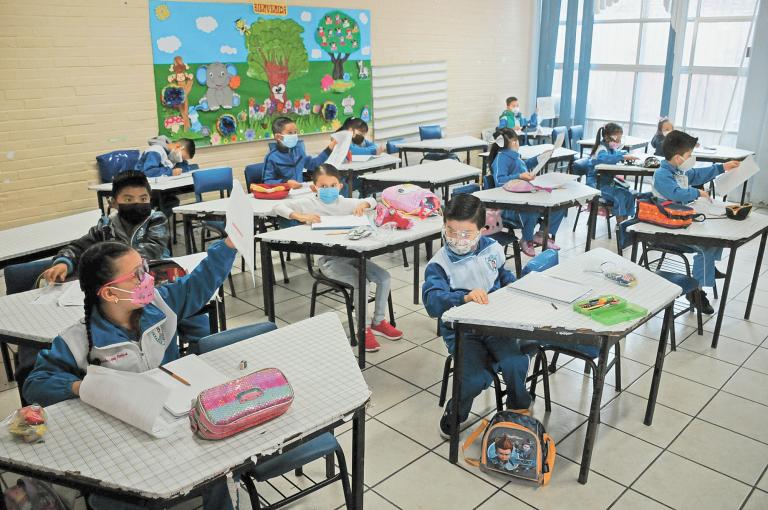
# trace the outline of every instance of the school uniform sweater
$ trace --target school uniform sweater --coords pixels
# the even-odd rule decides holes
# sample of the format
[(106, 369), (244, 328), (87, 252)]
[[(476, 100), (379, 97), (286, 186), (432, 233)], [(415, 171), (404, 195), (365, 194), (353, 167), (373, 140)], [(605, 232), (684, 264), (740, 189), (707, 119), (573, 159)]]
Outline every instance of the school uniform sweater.
[(654, 174), (652, 190), (655, 196), (683, 204), (689, 203), (699, 198), (699, 190), (693, 187), (705, 184), (724, 172), (724, 166), (720, 163), (705, 167), (693, 168), (687, 171), (683, 171), (672, 165), (669, 161), (664, 160)]
[(350, 146), (350, 151), (352, 155), (376, 155), (378, 148), (377, 144), (366, 139), (363, 143), (359, 145), (352, 143)]
[(305, 169), (312, 172), (330, 156), (331, 151), (328, 147), (315, 157), (311, 157), (306, 154), (303, 140), (299, 142), (294, 148), (289, 149), (281, 144), (274, 143), (270, 144), (270, 150), (266, 156), (264, 162), (264, 182), (268, 184), (277, 184), (290, 180), (303, 181), (303, 170)]
[(514, 179), (518, 179), (520, 175), (535, 167), (538, 163), (538, 158), (536, 157), (523, 160), (518, 152), (510, 149), (504, 149), (499, 151), (492, 164), (492, 173), (494, 181), (496, 187), (502, 186), (509, 181)]

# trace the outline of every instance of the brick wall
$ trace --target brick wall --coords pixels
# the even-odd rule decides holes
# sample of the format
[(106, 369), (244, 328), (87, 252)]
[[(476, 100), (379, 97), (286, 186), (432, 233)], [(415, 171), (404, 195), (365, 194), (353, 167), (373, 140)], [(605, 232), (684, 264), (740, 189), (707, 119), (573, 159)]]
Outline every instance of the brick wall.
[[(147, 1), (134, 0), (0, 0), (0, 112), (0, 229), (48, 219), (94, 208), (97, 200), (86, 185), (98, 181), (95, 155), (121, 148), (142, 148), (149, 137), (156, 135), (156, 116)], [(493, 126), (507, 94), (527, 98), (533, 0), (310, 0), (299, 0), (289, 3), (371, 9), (373, 66), (442, 60), (448, 61), (448, 135), (478, 134), (482, 128)], [(267, 146), (266, 141), (201, 149), (193, 162), (204, 166), (231, 165), (239, 177), (245, 164), (262, 160)], [(325, 146), (327, 135), (307, 136), (308, 149), (315, 152)]]

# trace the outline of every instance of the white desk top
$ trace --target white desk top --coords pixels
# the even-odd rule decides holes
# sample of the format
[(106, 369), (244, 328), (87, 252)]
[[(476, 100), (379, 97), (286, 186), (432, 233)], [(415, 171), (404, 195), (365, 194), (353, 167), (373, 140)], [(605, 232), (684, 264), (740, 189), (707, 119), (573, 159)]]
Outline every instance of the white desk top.
[[(542, 127), (540, 126), (532, 130), (524, 132), (527, 136), (536, 138), (539, 137), (551, 137), (552, 132), (554, 128), (548, 127)], [(523, 135), (523, 132), (518, 133)]]
[[(0, 456), (4, 461), (60, 476), (76, 471), (80, 476), (98, 480), (103, 487), (119, 488), (148, 497), (168, 498), (187, 493), (203, 482), (222, 475), (255, 455), (272, 453), (302, 435), (316, 431), (348, 415), (368, 401), (370, 393), (350, 348), (346, 334), (336, 314), (330, 312), (203, 355), (205, 361), (231, 378), (237, 378), (262, 368), (275, 367), (283, 371), (294, 390), (295, 398), (291, 408), (283, 415), (267, 423), (222, 441), (206, 441), (194, 437), (187, 423), (168, 438), (157, 439), (76, 400), (68, 400), (48, 408), (49, 422), (45, 442), (29, 445), (16, 440), (6, 433), (0, 434)], [(237, 369), (241, 360), (248, 360), (248, 370)]]
[[(652, 169), (621, 163), (619, 164), (599, 164), (595, 166), (595, 170), (617, 170), (626, 171), (627, 175), (631, 175), (634, 173), (648, 172), (649, 171), (653, 172), (656, 169)], [(648, 158), (653, 157), (661, 161), (665, 159), (660, 156), (656, 156), (652, 154), (637, 154), (639, 160), (644, 162)]]
[(460, 136), (458, 137), (453, 137), (437, 139), (409, 142), (399, 144), (399, 147), (405, 149), (414, 149), (427, 151), (431, 150), (460, 151), (468, 148), (482, 146), (487, 147), (488, 143), (481, 139), (470, 136)]
[(487, 205), (498, 204), (526, 205), (542, 207), (554, 207), (568, 202), (575, 201), (584, 204), (595, 196), (600, 194), (599, 190), (590, 187), (575, 181), (568, 183), (561, 188), (555, 189), (550, 192), (544, 191), (539, 191), (532, 193), (517, 193), (506, 191), (501, 187), (486, 189), (473, 193)]
[(630, 231), (646, 234), (662, 233), (672, 235), (688, 236), (729, 241), (736, 241), (750, 237), (768, 227), (768, 216), (753, 210), (747, 218), (742, 221), (712, 218), (701, 222), (695, 222), (683, 229), (669, 229), (643, 222), (632, 225), (627, 228)]
[[(177, 176), (168, 176), (152, 177), (148, 178), (152, 190), (161, 191), (166, 191), (189, 186), (193, 186), (193, 182), (192, 173), (199, 170), (194, 170), (189, 172), (183, 173)], [(112, 192), (112, 183), (103, 183), (101, 184), (93, 184), (88, 186), (89, 190)]]
[(63, 246), (85, 235), (91, 227), (95, 226), (102, 213), (99, 209), (86, 212), (22, 226), (0, 231), (0, 261), (35, 253), (58, 247)]
[(313, 230), (307, 225), (301, 225), (284, 229), (280, 229), (259, 234), (255, 237), (265, 241), (285, 243), (293, 242), (301, 244), (318, 244), (331, 247), (332, 246), (359, 252), (365, 252), (378, 250), (387, 246), (405, 242), (409, 242), (439, 233), (442, 229), (443, 222), (442, 217), (431, 217), (424, 220), (414, 219), (414, 227), (407, 230), (397, 230), (391, 231), (374, 227), (374, 232), (371, 236), (355, 241), (348, 239), (345, 234), (334, 235), (337, 231)]
[(440, 184), (453, 181), (464, 178), (469, 179), (478, 178), (480, 174), (480, 169), (460, 162), (453, 159), (447, 159), (416, 165), (408, 166), (364, 176), (363, 178), (370, 181), (383, 181), (397, 183), (405, 183), (414, 181), (421, 182), (428, 182), (432, 184)]
[[(173, 209), (174, 213), (185, 215), (208, 214), (219, 214), (224, 215), (226, 212), (226, 205), (229, 199), (224, 197), (223, 199), (218, 199), (187, 204), (178, 206)], [(282, 202), (282, 200), (272, 200), (256, 199), (251, 195), (247, 198), (253, 207), (254, 216), (261, 217), (270, 217), (275, 216), (273, 211), (276, 206)], [(291, 200), (287, 198), (283, 200)]]
[[(645, 138), (630, 136), (622, 136), (622, 142), (625, 147), (638, 148), (642, 147), (650, 143), (649, 139)], [(590, 149), (595, 143), (595, 139), (593, 138), (591, 139), (583, 139), (577, 142), (581, 146), (585, 148), (589, 147)]]
[(366, 161), (343, 163), (339, 168), (340, 171), (347, 171), (356, 172), (369, 171), (393, 165), (399, 164), (401, 160), (400, 158), (387, 153), (383, 153), (374, 157), (372, 157)]
[[(443, 316), (444, 321), (465, 323), (527, 330), (550, 329), (561, 330), (561, 334), (576, 333), (619, 333), (632, 328), (643, 319), (607, 326), (573, 310), (571, 305), (558, 302), (554, 310), (549, 300), (515, 291), (507, 287), (490, 294), (488, 305), (470, 303), (448, 310)], [(594, 297), (606, 294), (614, 294), (646, 309), (653, 314), (664, 308), (682, 293), (682, 289), (659, 276), (604, 248), (598, 248), (568, 259), (544, 273), (589, 286), (593, 290), (585, 297)], [(600, 264), (610, 260), (618, 267), (634, 274), (638, 282), (634, 288), (623, 287), (607, 279), (601, 274), (584, 271), (584, 269), (599, 269)], [(552, 341), (558, 341), (554, 333)]]
[[(547, 150), (551, 150), (553, 148), (553, 144), (539, 144), (535, 145), (526, 145), (520, 146), (519, 152), (521, 159), (525, 160), (533, 157), (537, 157)], [(561, 147), (554, 151), (551, 159), (562, 159), (570, 157), (576, 157), (579, 152)], [(483, 158), (488, 158), (491, 152), (485, 152), (478, 154)]]
[[(0, 297), (0, 334), (42, 343), (50, 344), (60, 332), (83, 318), (83, 306), (60, 306), (56, 303), (45, 304), (32, 303), (44, 292), (42, 288)], [(193, 271), (206, 255), (206, 251), (193, 254), (171, 258), (189, 272)]]
[(755, 154), (754, 151), (732, 147), (719, 145), (711, 145), (706, 146), (716, 149), (714, 151), (706, 150), (699, 148), (694, 149), (693, 154), (698, 158), (703, 160), (712, 161), (742, 160), (751, 155)]

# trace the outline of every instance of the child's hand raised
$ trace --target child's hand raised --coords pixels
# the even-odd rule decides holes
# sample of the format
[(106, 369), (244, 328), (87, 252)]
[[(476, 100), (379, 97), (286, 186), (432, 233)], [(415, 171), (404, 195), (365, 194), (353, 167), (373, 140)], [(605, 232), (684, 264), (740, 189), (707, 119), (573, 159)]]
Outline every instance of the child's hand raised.
[(361, 216), (364, 214), (365, 210), (369, 208), (371, 206), (366, 202), (362, 203), (355, 208), (353, 212), (354, 216)]
[(337, 144), (337, 140), (335, 138), (331, 137), (331, 140), (328, 146), (329, 150), (333, 150)]
[(740, 161), (728, 161), (723, 164), (725, 172), (730, 171), (739, 167), (740, 165)]
[(464, 297), (464, 301), (468, 303), (473, 301), (479, 304), (488, 304), (488, 293), (482, 289), (478, 288), (472, 290)]

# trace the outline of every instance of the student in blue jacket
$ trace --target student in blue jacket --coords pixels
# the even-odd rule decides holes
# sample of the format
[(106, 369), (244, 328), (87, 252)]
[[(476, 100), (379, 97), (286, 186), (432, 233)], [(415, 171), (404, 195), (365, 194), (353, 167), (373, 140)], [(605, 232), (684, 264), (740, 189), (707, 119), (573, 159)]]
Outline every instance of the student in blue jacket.
[(303, 180), (303, 170), (313, 171), (328, 158), (336, 144), (336, 139), (332, 139), (327, 148), (314, 158), (306, 155), (303, 141), (299, 140), (297, 127), (294, 121), (287, 117), (278, 117), (272, 123), (272, 129), (276, 143), (270, 146), (270, 150), (267, 154), (264, 161), (264, 182), (268, 184), (285, 183), (294, 189), (301, 188)]
[(188, 160), (191, 160), (195, 154), (195, 144), (193, 140), (182, 138), (172, 143), (166, 136), (162, 135), (152, 138), (148, 141), (149, 147), (143, 151), (134, 169), (140, 171), (148, 177), (157, 177), (162, 176), (179, 175), (185, 170)]
[[(712, 180), (718, 175), (736, 168), (741, 164), (737, 161), (731, 161), (721, 164), (715, 164), (705, 167), (694, 168), (697, 160), (692, 153), (697, 144), (698, 139), (678, 130), (673, 130), (665, 136), (662, 148), (665, 160), (661, 162), (660, 168), (655, 171), (652, 191), (656, 197), (682, 204), (687, 204), (701, 197), (710, 200), (709, 194), (702, 189), (698, 189), (692, 186), (700, 186)], [(689, 251), (695, 252), (692, 273), (702, 287), (713, 287), (716, 279), (726, 276), (716, 269), (715, 264), (722, 256), (722, 248), (701, 246), (686, 246)], [(700, 289), (703, 314), (713, 314), (714, 310), (707, 298), (706, 292)], [(694, 302), (694, 296), (688, 295), (689, 301)]]
[(587, 175), (586, 185), (599, 189), (603, 198), (612, 203), (612, 210), (618, 225), (635, 212), (635, 194), (627, 187), (616, 180), (610, 175), (601, 175), (597, 181), (595, 166), (599, 164), (616, 164), (622, 161), (629, 161), (639, 159), (635, 156), (621, 150), (622, 145), (621, 140), (624, 130), (617, 124), (610, 122), (598, 129), (596, 139), (591, 152), (591, 167)]
[[(50, 348), (40, 352), (34, 369), (24, 383), (23, 392), (25, 400), (47, 406), (79, 396), (80, 385), (89, 364), (98, 364), (106, 368), (135, 372), (144, 372), (179, 358), (176, 326), (178, 322), (195, 314), (208, 301), (230, 272), (236, 253), (230, 239), (216, 243), (208, 249), (208, 255), (192, 273), (170, 284), (155, 288), (144, 259), (127, 244), (109, 241), (96, 244), (84, 252), (79, 261), (80, 286), (84, 294), (84, 319), (65, 330), (55, 338)], [(203, 495), (204, 509), (232, 509), (226, 484), (222, 480)], [(91, 496), (91, 507), (98, 509), (128, 509), (141, 508), (101, 497)]]
[[(489, 157), (495, 186), (499, 187), (513, 179), (531, 181), (536, 177), (527, 170), (534, 168), (538, 163), (538, 157), (530, 158), (523, 161), (518, 151), (520, 147), (519, 138), (515, 131), (509, 128), (501, 128), (494, 133), (495, 142), (491, 146)], [(522, 226), (522, 238), (520, 242), (520, 250), (529, 257), (535, 256), (534, 246), (543, 244), (543, 235), (541, 230), (534, 235), (534, 230), (541, 217), (538, 212), (520, 212), (509, 210), (504, 210), (501, 217), (508, 221), (519, 222)], [(550, 213), (549, 232), (553, 238), (566, 214), (566, 210), (561, 210)], [(557, 250), (561, 249), (549, 238), (548, 247)]]
[[(488, 294), (515, 281), (514, 275), (504, 267), (505, 257), (502, 247), (494, 240), (480, 234), (485, 224), (485, 207), (476, 196), (461, 194), (452, 198), (445, 209), (443, 235), (444, 245), (429, 262), (425, 271), (425, 281), (422, 288), (423, 301), (429, 316), (438, 319), (441, 334), (450, 354), (455, 352), (455, 334), (452, 328), (440, 320), (444, 313), (453, 307), (470, 302), (488, 304)], [(459, 422), (462, 429), (466, 428), (473, 399), (491, 385), (491, 377), (486, 368), (489, 357), (494, 361), (494, 369), (501, 370), (508, 389), (506, 407), (527, 413), (532, 400), (524, 385), (530, 358), (521, 352), (519, 342), (514, 339), (468, 334), (462, 336), (463, 348), (462, 371), (462, 391), (459, 397)], [(448, 438), (453, 406), (449, 401), (439, 425), (441, 435)]]
[(499, 117), (499, 128), (507, 127), (516, 130), (523, 130), (529, 128), (536, 128), (538, 119), (536, 112), (532, 113), (530, 118), (525, 118), (522, 114), (519, 104), (518, 98), (511, 96), (506, 99), (506, 108)]
[(351, 117), (346, 119), (338, 131), (348, 130), (352, 132), (352, 142), (350, 146), (350, 151), (352, 155), (376, 155), (382, 153), (382, 148), (375, 143), (366, 138), (369, 131), (369, 127), (367, 123), (361, 119), (356, 117)]

